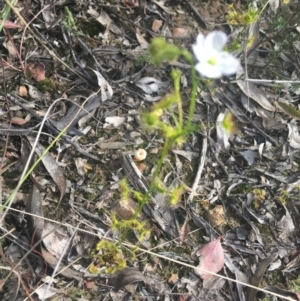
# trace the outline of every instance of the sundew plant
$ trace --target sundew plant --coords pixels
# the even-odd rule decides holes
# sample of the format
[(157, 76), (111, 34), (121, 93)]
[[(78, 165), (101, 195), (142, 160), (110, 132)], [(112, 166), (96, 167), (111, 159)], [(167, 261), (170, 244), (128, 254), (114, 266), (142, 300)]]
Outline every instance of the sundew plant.
[[(119, 247), (124, 239), (124, 234), (135, 228), (135, 232), (139, 232), (137, 237), (141, 240), (150, 233), (145, 229), (146, 224), (139, 222), (137, 218), (143, 207), (150, 199), (150, 195), (154, 190), (158, 191), (162, 191), (161, 182), (159, 178), (160, 172), (165, 158), (171, 148), (175, 145), (182, 145), (187, 137), (196, 127), (192, 124), (196, 102), (197, 88), (201, 80), (210, 79), (214, 79), (235, 74), (241, 62), (231, 54), (223, 50), (228, 38), (225, 33), (218, 31), (213, 31), (206, 36), (199, 34), (194, 45), (192, 46), (193, 54), (172, 44), (167, 43), (164, 38), (155, 38), (150, 45), (149, 50), (152, 62), (158, 65), (165, 61), (176, 61), (179, 57), (183, 57), (191, 66), (191, 71), (192, 87), (190, 97), (189, 111), (187, 120), (184, 120), (183, 114), (180, 85), (181, 71), (177, 69), (172, 70), (171, 75), (173, 82), (173, 92), (162, 98), (159, 102), (154, 105), (150, 111), (143, 114), (143, 119), (144, 123), (148, 128), (158, 130), (163, 134), (164, 140), (164, 146), (151, 180), (148, 193), (142, 194), (136, 191), (130, 191), (129, 187), (123, 183), (122, 188), (122, 195), (134, 195), (139, 204), (131, 219), (123, 221), (113, 218), (113, 223), (112, 228), (120, 233), (121, 241), (119, 239)], [(180, 201), (181, 196), (185, 188), (180, 186), (164, 192), (169, 198), (171, 207)], [(116, 245), (112, 242), (107, 242), (103, 251), (108, 252), (116, 253)], [(124, 257), (117, 254), (121, 259), (119, 263), (114, 259), (114, 270), (120, 269), (124, 267)], [(169, 112), (172, 117), (172, 124), (166, 124), (162, 119), (164, 112)], [(171, 108), (176, 105), (178, 109), (176, 115)], [(223, 124), (225, 131), (232, 128)], [(98, 250), (102, 246), (98, 244)], [(196, 62), (192, 58), (196, 57)]]

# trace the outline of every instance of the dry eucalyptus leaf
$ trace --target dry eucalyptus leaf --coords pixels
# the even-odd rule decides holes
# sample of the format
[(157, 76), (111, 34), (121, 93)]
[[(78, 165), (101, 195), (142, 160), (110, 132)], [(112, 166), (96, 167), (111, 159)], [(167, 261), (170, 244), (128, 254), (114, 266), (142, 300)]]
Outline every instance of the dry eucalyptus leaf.
[(41, 240), (44, 226), (43, 212), (42, 207), (42, 201), (40, 192), (38, 188), (34, 185), (31, 189), (26, 204), (26, 212), (33, 214), (34, 215), (27, 215), (27, 217), (29, 233), (32, 237), (34, 242), (37, 242)]
[[(257, 287), (258, 287), (262, 279), (266, 269), (270, 264), (270, 263), (274, 261), (278, 255), (279, 254), (274, 254), (260, 261), (257, 267), (255, 274), (251, 277), (250, 282), (251, 285)], [(247, 301), (252, 301), (256, 300), (255, 296), (256, 298), (257, 289), (250, 287), (249, 288), (248, 286), (246, 296), (247, 294)]]
[(43, 230), (42, 235), (43, 239), (42, 240), (44, 245), (49, 252), (58, 259), (59, 259), (62, 254), (64, 254), (64, 250), (69, 247), (68, 246), (70, 239), (69, 235), (65, 229), (65, 228), (61, 227), (57, 225), (54, 225), (46, 221), (45, 221)]
[(129, 284), (131, 284), (137, 282), (141, 282), (141, 281), (145, 282), (146, 280), (145, 276), (137, 269), (135, 268), (127, 267), (122, 270), (123, 271), (118, 272), (116, 276), (113, 278), (109, 279), (109, 285), (114, 286), (116, 291)]
[(91, 15), (94, 18), (102, 25), (106, 27), (109, 26), (112, 22), (112, 20), (107, 13), (103, 10), (99, 11), (101, 12), (99, 13), (94, 9), (90, 6), (89, 5), (89, 10), (88, 8), (87, 13)]
[(286, 214), (282, 217), (280, 221), (277, 222), (277, 225), (276, 225), (279, 231), (280, 232), (279, 237), (284, 243), (289, 244), (291, 243), (289, 237), (295, 229), (295, 227), (291, 216), (289, 212), (285, 206), (283, 204), (282, 206), (284, 207)]
[(18, 53), (17, 50), (15, 46), (12, 42), (13, 41), (7, 40), (9, 41), (5, 41), (1, 44), (8, 50), (10, 56), (15, 57), (19, 54)]
[(288, 141), (290, 146), (296, 149), (300, 149), (300, 136), (298, 126), (294, 123), (290, 122), (289, 124), (288, 122), (288, 128), (289, 132), (288, 137)]
[(109, 99), (111, 99), (112, 95), (113, 95), (113, 91), (111, 87), (107, 81), (105, 79), (98, 71), (94, 70), (93, 70), (97, 77), (99, 88), (100, 86), (101, 92), (101, 99), (103, 102)]
[[(275, 108), (269, 101), (262, 90), (256, 87), (253, 83), (245, 81), (246, 80), (237, 80), (236, 82), (239, 87), (245, 95), (249, 97), (255, 101), (261, 106), (265, 109), (269, 111), (275, 111)], [(242, 67), (239, 67), (238, 71), (237, 72), (237, 78), (245, 73)]]
[(230, 146), (229, 141), (229, 136), (226, 130), (223, 125), (223, 121), (225, 117), (226, 113), (225, 111), (225, 113), (221, 113), (218, 115), (216, 123), (217, 139), (218, 146), (221, 151), (226, 152), (228, 151)]
[[(61, 263), (57, 272), (65, 277), (72, 279), (76, 279), (78, 281), (82, 281), (83, 273), (82, 273), (71, 268), (67, 267)], [(42, 248), (42, 255), (44, 259), (51, 268), (56, 268), (58, 263), (58, 259), (54, 257), (51, 253), (49, 253), (46, 249)]]
[(135, 84), (137, 86), (145, 92), (145, 93), (150, 94), (156, 93), (165, 92), (165, 88), (167, 88), (168, 87), (170, 82), (168, 81), (163, 82), (156, 79), (152, 77), (144, 77), (137, 81)]
[[(118, 127), (124, 123), (126, 119), (124, 118), (126, 117), (115, 116), (105, 117), (105, 122), (109, 124), (106, 127), (110, 126), (117, 127)], [(105, 128), (105, 124), (104, 127)]]
[[(63, 170), (60, 168), (52, 156), (48, 152), (43, 156), (42, 160), (43, 164), (58, 187), (60, 192), (60, 197), (59, 201), (61, 201), (65, 193), (66, 189), (66, 181)], [(45, 149), (40, 143), (37, 143), (35, 150), (36, 153), (40, 158), (45, 150)], [(35, 138), (31, 137), (32, 136), (27, 136), (28, 140), (32, 147), (34, 144)]]
[(57, 294), (63, 294), (63, 291), (59, 289), (53, 288), (55, 287), (49, 287), (48, 289), (47, 285), (44, 285), (40, 287), (34, 290), (36, 291), (33, 291), (37, 294), (39, 299), (42, 300), (43, 300), (43, 297), (45, 301), (46, 300), (54, 296)]
[(195, 159), (199, 157), (199, 153), (195, 152), (180, 150), (172, 150), (173, 153), (178, 155), (182, 156), (191, 162), (193, 158), (194, 159)]
[(133, 142), (99, 142), (98, 145), (100, 148), (101, 149), (123, 149), (125, 150), (127, 146), (131, 145), (135, 145), (134, 144)]
[(147, 49), (149, 45), (149, 43), (145, 40), (144, 36), (140, 33), (139, 29), (137, 27), (136, 37), (140, 45), (141, 49)]

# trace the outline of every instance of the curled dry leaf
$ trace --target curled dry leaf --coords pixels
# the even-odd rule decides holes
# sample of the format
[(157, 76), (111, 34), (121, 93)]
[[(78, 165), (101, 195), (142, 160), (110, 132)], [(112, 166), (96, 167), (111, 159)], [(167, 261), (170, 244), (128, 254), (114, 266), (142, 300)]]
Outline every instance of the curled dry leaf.
[(27, 71), (31, 76), (34, 79), (38, 82), (41, 81), (45, 79), (45, 68), (44, 64), (43, 64), (39, 62), (37, 62), (33, 63), (27, 64)]
[(102, 74), (97, 71), (93, 70), (97, 77), (99, 88), (100, 86), (101, 94), (101, 99), (103, 102), (109, 99), (111, 99), (112, 95), (113, 95), (113, 91), (110, 85), (109, 84), (102, 75)]
[(114, 286), (116, 291), (129, 284), (131, 284), (137, 282), (145, 282), (146, 280), (145, 276), (137, 269), (135, 268), (127, 267), (122, 270), (123, 271), (118, 272), (116, 276), (115, 277), (110, 279), (108, 284)]
[[(71, 279), (75, 279), (78, 281), (82, 281), (83, 273), (82, 273), (64, 265), (64, 264), (61, 263), (59, 266), (58, 271), (59, 274), (63, 275), (63, 276)], [(42, 255), (44, 259), (51, 268), (56, 268), (58, 263), (60, 261), (49, 252), (46, 249), (42, 248), (41, 251)]]
[[(204, 246), (199, 250), (197, 251), (196, 255), (199, 256), (199, 264), (197, 268), (195, 268), (195, 273), (199, 276), (204, 280), (210, 279), (213, 275), (208, 272), (216, 273), (222, 269), (224, 265), (224, 255), (223, 250), (221, 244), (221, 240), (223, 236), (222, 236), (217, 239), (212, 241)], [(202, 271), (202, 269), (204, 270), (206, 271)]]
[(134, 160), (137, 162), (139, 162), (145, 159), (147, 155), (147, 154), (146, 150), (142, 149), (139, 149), (135, 151), (134, 156)]
[(129, 197), (129, 199), (117, 201), (117, 203), (113, 205), (112, 211), (115, 212), (116, 215), (118, 219), (123, 220), (128, 220), (132, 218), (138, 207), (138, 204), (131, 199)]

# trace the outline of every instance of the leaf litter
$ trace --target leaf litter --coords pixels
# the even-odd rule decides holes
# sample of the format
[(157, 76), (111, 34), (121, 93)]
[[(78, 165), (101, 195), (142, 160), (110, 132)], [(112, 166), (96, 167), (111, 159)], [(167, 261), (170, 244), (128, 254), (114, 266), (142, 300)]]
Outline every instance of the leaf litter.
[[(149, 110), (152, 102), (158, 101), (171, 90), (170, 65), (165, 63), (161, 68), (152, 65), (146, 48), (155, 34), (166, 36), (169, 41), (189, 49), (200, 31), (206, 34), (227, 21), (219, 13), (227, 14), (230, 10), (227, 2), (177, 4), (165, 1), (115, 1), (113, 5), (106, 5), (100, 1), (99, 5), (87, 7), (76, 1), (71, 8), (67, 3), (45, 4), (41, 17), (33, 20), (32, 32), (24, 31), (19, 16), (14, 14), (5, 23), (1, 38), (5, 52), (2, 57), (1, 122), (2, 149), (10, 148), (2, 157), (3, 199), (16, 185), (27, 159), (40, 123), (46, 111), (56, 99), (61, 99), (51, 110), (50, 118), (46, 121), (35, 152), (39, 157), (60, 131), (69, 124), (68, 129), (45, 156), (21, 189), (1, 228), (4, 241), (1, 265), (11, 268), (8, 262), (19, 265), (18, 272), (23, 282), (21, 289), (12, 275), (2, 275), (1, 296), (3, 300), (12, 299), (11, 291), (17, 292), (19, 301), (29, 292), (42, 301), (47, 290), (51, 299), (64, 292), (67, 298), (78, 300), (120, 300), (129, 295), (152, 300), (223, 300), (227, 299), (256, 300), (269, 297), (272, 292), (297, 301), (297, 275), (299, 268), (298, 232), (299, 156), (299, 102), (297, 87), (292, 83), (275, 84), (277, 80), (292, 80), (298, 78), (297, 47), (296, 34), (298, 30), (290, 17), (300, 9), (292, 0), (289, 5), (270, 0), (256, 23), (251, 25), (247, 36), (241, 25), (227, 27), (230, 40), (245, 46), (253, 38), (246, 52), (237, 51), (246, 65), (233, 80), (225, 78), (206, 89), (199, 86), (195, 122), (205, 126), (188, 138), (180, 148), (172, 149), (164, 163), (162, 175), (164, 189), (171, 190), (175, 184), (184, 183), (186, 190), (177, 206), (167, 206), (168, 198), (155, 190), (141, 215), (152, 232), (138, 245), (138, 232), (134, 231), (124, 242), (145, 249), (135, 259), (123, 250), (128, 267), (113, 275), (105, 273), (105, 265), (94, 275), (88, 272), (89, 265), (94, 264), (91, 254), (98, 239), (119, 239), (111, 229), (113, 208), (118, 208), (120, 215), (133, 211), (137, 204), (135, 196), (125, 204), (120, 196), (120, 180), (126, 177), (130, 186), (142, 193), (146, 192), (158, 157), (163, 147), (163, 137), (158, 133), (150, 133), (141, 125), (141, 112)], [(187, 62), (181, 61), (177, 63), (182, 72), (182, 89), (186, 114), (190, 80)], [(59, 270), (50, 288), (40, 291), (34, 289), (37, 283), (48, 280), (43, 275), (53, 275), (47, 266)], [(226, 109), (234, 115), (235, 131), (229, 135), (222, 126)], [(30, 8), (17, 3), (28, 20), (41, 8), (30, 3)], [(148, 155), (140, 164), (131, 158), (139, 148), (145, 149)], [(287, 27), (272, 23), (271, 17), (276, 13), (276, 19), (291, 22)], [(212, 275), (195, 267), (221, 275), (229, 275), (233, 282)], [(279, 37), (290, 37), (291, 43), (283, 48)], [(258, 286), (249, 289), (234, 280)], [(25, 220), (20, 210), (35, 215)], [(154, 247), (157, 257), (145, 255)], [(191, 249), (196, 249), (198, 257), (191, 257)], [(170, 123), (171, 115), (166, 115), (163, 122)], [(25, 36), (21, 50), (20, 31)], [(70, 232), (79, 225), (77, 232), (73, 237)], [(45, 230), (49, 236), (43, 238), (40, 230)], [(257, 293), (264, 287), (269, 292)], [(273, 34), (268, 30), (277, 27)], [(9, 155), (13, 148), (15, 156)]]

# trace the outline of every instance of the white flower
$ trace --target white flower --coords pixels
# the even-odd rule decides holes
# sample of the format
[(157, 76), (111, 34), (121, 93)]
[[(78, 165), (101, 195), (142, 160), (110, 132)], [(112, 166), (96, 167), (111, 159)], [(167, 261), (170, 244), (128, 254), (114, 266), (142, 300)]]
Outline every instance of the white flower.
[(192, 45), (193, 52), (198, 62), (195, 67), (198, 72), (203, 76), (210, 78), (218, 78), (224, 75), (227, 76), (234, 74), (237, 70), (240, 64), (239, 60), (232, 55), (225, 51), (222, 50), (227, 41), (227, 35), (220, 31), (213, 31), (206, 36), (199, 34), (196, 40), (196, 44)]

